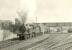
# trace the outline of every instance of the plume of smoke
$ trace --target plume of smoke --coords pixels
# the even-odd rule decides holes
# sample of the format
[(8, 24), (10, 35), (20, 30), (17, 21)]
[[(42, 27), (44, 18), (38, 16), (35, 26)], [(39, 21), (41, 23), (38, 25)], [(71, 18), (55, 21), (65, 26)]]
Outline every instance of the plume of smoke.
[(19, 19), (22, 24), (24, 24), (26, 21), (27, 17), (27, 13), (22, 11), (18, 12), (17, 12), (19, 17), (21, 17)]
[(19, 12), (18, 13), (19, 17), (23, 20), (21, 21), (25, 23), (28, 17), (33, 17), (34, 14), (36, 10), (36, 0), (21, 0), (20, 3)]

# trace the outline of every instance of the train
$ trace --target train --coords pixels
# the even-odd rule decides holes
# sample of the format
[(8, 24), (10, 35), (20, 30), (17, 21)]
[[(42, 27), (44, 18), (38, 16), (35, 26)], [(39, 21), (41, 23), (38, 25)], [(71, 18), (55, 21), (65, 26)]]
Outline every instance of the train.
[(24, 40), (35, 37), (42, 35), (41, 31), (41, 27), (37, 25), (38, 26), (33, 25), (29, 24), (31, 25), (26, 24), (28, 25), (22, 24), (20, 25), (16, 26), (18, 25), (13, 25), (15, 26), (11, 28), (13, 28), (12, 31), (12, 32), (16, 33), (18, 37), (20, 40)]

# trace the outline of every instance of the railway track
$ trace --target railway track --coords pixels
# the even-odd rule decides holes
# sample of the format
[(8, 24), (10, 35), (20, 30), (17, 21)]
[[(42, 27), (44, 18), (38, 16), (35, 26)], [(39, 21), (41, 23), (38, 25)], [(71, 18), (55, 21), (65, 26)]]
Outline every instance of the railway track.
[(8, 40), (0, 42), (0, 49), (5, 48), (9, 46), (17, 44), (23, 41), (17, 40), (9, 39), (11, 40)]
[(72, 37), (69, 36), (71, 35), (65, 35), (67, 34), (63, 35), (50, 35), (53, 36), (52, 38), (45, 41), (37, 46), (30, 49), (31, 50), (60, 50), (58, 49), (62, 50), (66, 50), (72, 47)]
[[(27, 48), (26, 50), (69, 50), (70, 48), (72, 48), (72, 37), (70, 37), (71, 36), (71, 34), (51, 34), (51, 35), (49, 35), (49, 37), (47, 39), (44, 40), (39, 42), (40, 42), (33, 45), (33, 44)], [(12, 45), (16, 45), (16, 44), (21, 43), (23, 42), (24, 43), (24, 40), (20, 41), (20, 40), (7, 40), (7, 41), (0, 42), (0, 49), (5, 48)], [(25, 50), (25, 47), (22, 47), (23, 48), (17, 49), (17, 50)], [(37, 45), (36, 44), (37, 44)], [(36, 46), (35, 46), (36, 45)], [(27, 47), (27, 46), (26, 46)]]
[[(63, 44), (59, 46), (53, 48), (49, 48), (48, 50), (67, 50), (72, 47), (72, 42), (68, 42), (68, 43)], [(46, 50), (47, 50), (48, 49), (46, 49)]]
[[(43, 46), (47, 44), (49, 40), (53, 40), (51, 39), (56, 38), (54, 37), (58, 35), (52, 36), (54, 35), (50, 35), (47, 39), (44, 40), (37, 44), (40, 44), (38, 46), (38, 48), (41, 46)], [(17, 49), (20, 50), (25, 50), (25, 47), (20, 48), (22, 49)], [(33, 48), (32, 49), (33, 50), (33, 49), (37, 48), (37, 47)], [(32, 50), (30, 49), (32, 48), (29, 49), (30, 50)], [(50, 37), (51, 36), (53, 37)]]
[[(25, 40), (20, 41), (22, 40), (9, 40), (1, 42), (0, 43), (0, 50), (12, 50), (16, 50), (20, 48), (20, 49), (24, 48), (22, 49), (28, 48), (32, 45), (33, 46), (40, 43), (48, 38), (49, 35), (45, 35), (37, 37), (31, 39)], [(45, 36), (45, 37), (44, 38), (44, 36)], [(42, 37), (43, 37), (43, 38), (42, 39)], [(44, 39), (44, 40), (43, 41), (43, 39)], [(14, 49), (12, 49), (12, 48), (13, 48)]]

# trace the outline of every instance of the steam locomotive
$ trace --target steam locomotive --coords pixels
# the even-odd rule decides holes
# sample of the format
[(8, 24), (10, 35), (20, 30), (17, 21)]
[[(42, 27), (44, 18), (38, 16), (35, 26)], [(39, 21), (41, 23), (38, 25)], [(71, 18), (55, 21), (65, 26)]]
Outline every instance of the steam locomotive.
[(30, 24), (28, 28), (25, 24), (22, 24), (18, 26), (16, 24), (14, 28), (13, 27), (13, 32), (15, 32), (21, 41), (22, 40), (27, 39), (39, 36), (40, 35), (42, 35), (41, 30), (42, 29), (38, 26), (31, 25)]

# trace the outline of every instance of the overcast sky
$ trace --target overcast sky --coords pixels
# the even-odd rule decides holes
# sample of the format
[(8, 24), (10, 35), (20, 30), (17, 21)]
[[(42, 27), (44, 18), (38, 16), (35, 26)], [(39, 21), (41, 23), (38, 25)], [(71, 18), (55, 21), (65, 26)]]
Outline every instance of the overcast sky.
[[(31, 22), (35, 21), (35, 17), (37, 16), (38, 20), (36, 21), (41, 22), (72, 22), (72, 0), (36, 0), (36, 4), (37, 6), (36, 7), (37, 9), (33, 17), (32, 15), (32, 19), (30, 16), (28, 19), (29, 22)], [(19, 10), (20, 2), (22, 0), (0, 0), (0, 19), (4, 19), (5, 20), (9, 19), (13, 21), (16, 16), (17, 18), (17, 11)], [(33, 0), (31, 0), (31, 1), (32, 1)]]

